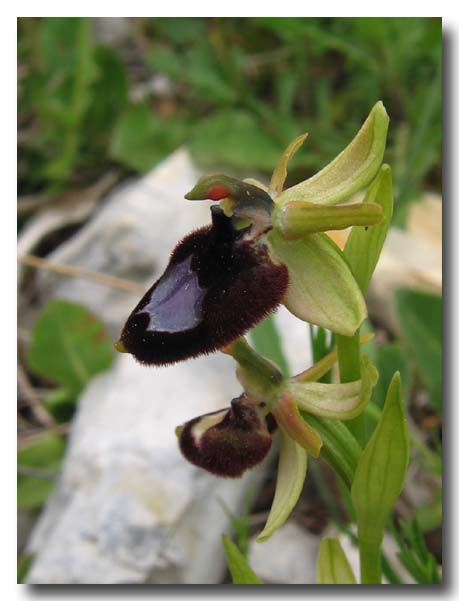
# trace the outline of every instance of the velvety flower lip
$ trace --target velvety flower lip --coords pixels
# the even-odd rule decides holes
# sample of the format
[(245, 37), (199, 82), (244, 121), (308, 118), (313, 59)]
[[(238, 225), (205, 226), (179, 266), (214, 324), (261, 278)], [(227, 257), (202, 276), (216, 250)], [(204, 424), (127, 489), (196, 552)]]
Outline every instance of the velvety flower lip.
[(263, 461), (272, 446), (272, 424), (264, 416), (262, 406), (253, 402), (244, 394), (231, 401), (231, 407), (195, 418), (180, 427), (178, 432), (180, 449), (187, 460), (213, 474), (218, 476), (235, 478), (242, 476), (245, 471)]
[(131, 353), (139, 362), (150, 365), (164, 365), (215, 351), (237, 339), (274, 310), (282, 301), (288, 286), (288, 271), (285, 265), (273, 262), (268, 254), (267, 246), (261, 241), (254, 242), (244, 238), (245, 230), (236, 228), (231, 218), (227, 217), (219, 206), (211, 207), (212, 225), (200, 229), (185, 237), (177, 246), (173, 252), (165, 272), (147, 292), (135, 308), (123, 328), (117, 348), (122, 351)]

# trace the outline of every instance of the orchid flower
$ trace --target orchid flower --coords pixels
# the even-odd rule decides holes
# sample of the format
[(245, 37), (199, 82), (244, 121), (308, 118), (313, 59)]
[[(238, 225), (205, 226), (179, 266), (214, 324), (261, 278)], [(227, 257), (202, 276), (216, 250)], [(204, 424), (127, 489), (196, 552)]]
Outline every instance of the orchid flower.
[(362, 291), (341, 251), (324, 232), (356, 225), (368, 227), (384, 221), (381, 206), (371, 202), (344, 204), (374, 179), (382, 163), (389, 119), (382, 103), (378, 102), (351, 143), (332, 162), (311, 178), (284, 191), (288, 162), (307, 137), (305, 133), (291, 143), (282, 156), (267, 187), (253, 179), (243, 181), (220, 174), (202, 177), (185, 198), (189, 200), (211, 200), (221, 203), (211, 207), (212, 224), (188, 235), (175, 248), (164, 273), (146, 293), (130, 315), (115, 346), (121, 352), (128, 352), (145, 365), (164, 365), (219, 350), (231, 355), (237, 362), (237, 375), (244, 392), (227, 408), (195, 418), (177, 428), (180, 450), (191, 463), (218, 476), (239, 477), (266, 457), (277, 429), (280, 437), (280, 452), (276, 490), (272, 508), (266, 525), (258, 540), (266, 540), (287, 518), (298, 500), (306, 476), (307, 456), (319, 457), (323, 442), (313, 423), (316, 418), (341, 421), (353, 419), (364, 410), (377, 379), (377, 371), (366, 356), (360, 360), (360, 378), (350, 382), (325, 384), (318, 381), (338, 359), (336, 349), (305, 372), (291, 378), (284, 377), (276, 366), (253, 351), (241, 336), (271, 313), (282, 303), (298, 318), (344, 336), (353, 336), (367, 315)]
[(361, 358), (361, 378), (357, 381), (341, 384), (328, 384), (315, 381), (328, 372), (337, 359), (336, 351), (332, 351), (317, 364), (293, 378), (284, 378), (275, 366), (255, 353), (244, 340), (240, 339), (224, 350), (238, 361), (237, 375), (245, 390), (244, 394), (232, 401), (231, 407), (195, 418), (177, 429), (180, 449), (185, 457), (193, 464), (219, 476), (228, 477), (240, 477), (247, 470), (262, 462), (270, 451), (272, 439), (278, 427), (280, 438), (280, 451), (276, 489), (272, 508), (265, 527), (258, 540), (265, 541), (286, 521), (297, 501), (305, 481), (308, 452), (316, 459), (320, 453), (322, 442), (320, 435), (308, 422), (308, 414), (335, 420), (349, 420), (362, 412), (369, 400), (378, 378), (377, 371), (366, 355)]
[(129, 352), (143, 364), (164, 365), (218, 350), (236, 340), (272, 312), (282, 303), (298, 318), (350, 337), (355, 332), (367, 315), (363, 295), (341, 251), (323, 232), (355, 225), (371, 226), (383, 220), (381, 208), (374, 203), (342, 204), (374, 178), (382, 162), (389, 119), (382, 104), (378, 101), (351, 144), (327, 166), (308, 180), (282, 191), (287, 172), (288, 161), (305, 139), (305, 135), (299, 137), (287, 148), (274, 172), (268, 189), (254, 180), (241, 181), (224, 175), (204, 176), (185, 197), (190, 200), (210, 199), (222, 203), (211, 207), (212, 224), (188, 235), (174, 250), (164, 273), (142, 298), (126, 322), (116, 347), (120, 352)]

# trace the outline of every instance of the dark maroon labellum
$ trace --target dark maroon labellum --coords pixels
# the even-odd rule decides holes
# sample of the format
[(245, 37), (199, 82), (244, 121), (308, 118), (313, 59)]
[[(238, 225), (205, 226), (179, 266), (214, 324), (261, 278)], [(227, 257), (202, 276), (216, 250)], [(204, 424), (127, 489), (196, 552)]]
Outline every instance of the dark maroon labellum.
[(225, 477), (240, 477), (247, 470), (260, 463), (266, 456), (271, 446), (272, 440), (272, 435), (260, 406), (247, 403), (247, 396), (243, 395), (231, 402), (231, 408), (204, 415), (187, 422), (180, 431), (179, 440), (180, 448), (183, 454), (191, 463), (208, 471), (215, 475)]
[(276, 308), (282, 300), (288, 285), (288, 271), (285, 265), (272, 262), (263, 243), (243, 239), (245, 230), (237, 230), (219, 206), (212, 206), (212, 225), (195, 231), (180, 242), (172, 253), (169, 263), (164, 273), (142, 298), (125, 324), (120, 337), (124, 350), (132, 354), (140, 362), (145, 364), (164, 365), (215, 351), (237, 339)]

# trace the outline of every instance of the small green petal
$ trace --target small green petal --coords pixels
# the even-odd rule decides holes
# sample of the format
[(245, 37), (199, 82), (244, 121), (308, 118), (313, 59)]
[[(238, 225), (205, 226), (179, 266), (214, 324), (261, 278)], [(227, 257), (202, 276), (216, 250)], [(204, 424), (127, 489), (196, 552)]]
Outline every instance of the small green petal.
[(377, 204), (367, 202), (336, 206), (327, 206), (301, 201), (291, 201), (280, 207), (276, 207), (272, 215), (273, 225), (281, 231), (284, 238), (291, 240), (299, 239), (313, 233), (344, 229), (354, 225), (363, 226), (372, 226), (381, 222), (384, 217), (381, 207)]
[(280, 452), (278, 470), (275, 493), (273, 502), (267, 522), (263, 530), (257, 538), (257, 542), (264, 542), (270, 538), (275, 531), (285, 523), (296, 504), (303, 488), (306, 475), (307, 465), (307, 454), (305, 450), (287, 435), (280, 425)]
[(369, 184), (375, 176), (382, 162), (385, 148), (389, 118), (382, 102), (378, 101), (375, 105), (360, 130), (350, 144), (330, 163), (319, 172), (307, 180), (285, 190), (275, 201), (282, 205), (290, 201), (307, 201), (319, 204), (336, 204), (349, 198), (355, 193)]
[(281, 193), (286, 179), (288, 163), (290, 159), (297, 151), (301, 146), (309, 134), (305, 133), (292, 141), (288, 146), (282, 155), (273, 173), (269, 188), (269, 192), (277, 196)]
[(296, 402), (291, 393), (285, 392), (278, 400), (272, 411), (277, 423), (282, 426), (287, 434), (315, 458), (319, 456), (322, 445), (322, 441), (317, 431), (308, 424), (302, 417), (299, 412)]
[(300, 410), (325, 418), (344, 420), (352, 419), (361, 413), (371, 397), (372, 390), (378, 379), (378, 373), (366, 354), (361, 361), (361, 380), (342, 384), (330, 384), (314, 382), (309, 383), (292, 381), (287, 385), (287, 389), (293, 396)]
[(304, 239), (295, 241), (287, 241), (274, 229), (268, 235), (273, 257), (288, 266), (289, 274), (289, 287), (283, 302), (287, 309), (300, 319), (326, 328), (338, 334), (352, 336), (367, 315), (365, 301), (348, 265), (338, 247), (324, 234), (312, 234)]

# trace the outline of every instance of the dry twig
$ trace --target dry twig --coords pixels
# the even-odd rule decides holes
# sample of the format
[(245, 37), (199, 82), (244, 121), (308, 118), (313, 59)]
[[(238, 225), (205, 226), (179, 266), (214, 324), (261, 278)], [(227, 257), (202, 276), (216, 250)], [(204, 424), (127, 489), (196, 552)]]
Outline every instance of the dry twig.
[(80, 277), (88, 279), (98, 284), (121, 289), (125, 291), (137, 294), (145, 292), (145, 287), (130, 280), (88, 270), (80, 267), (54, 262), (32, 255), (24, 255), (18, 258), (22, 264), (72, 277)]

